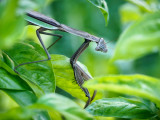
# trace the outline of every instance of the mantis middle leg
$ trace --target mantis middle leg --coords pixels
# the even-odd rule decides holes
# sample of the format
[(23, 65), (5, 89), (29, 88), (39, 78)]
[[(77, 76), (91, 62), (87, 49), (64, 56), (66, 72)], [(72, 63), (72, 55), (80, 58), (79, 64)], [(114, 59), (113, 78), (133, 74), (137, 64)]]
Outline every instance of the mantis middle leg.
[[(47, 55), (47, 59), (36, 61), (28, 62), (17, 65), (14, 69), (15, 72), (18, 73), (16, 70), (18, 67), (29, 64), (36, 63), (37, 63), (50, 60), (51, 58), (50, 54), (49, 54), (47, 49), (48, 49), (52, 46), (58, 41), (62, 38), (62, 36), (57, 34), (54, 34), (43, 32), (47, 29), (43, 28), (40, 28), (36, 30), (36, 33), (39, 40), (44, 50)], [(54, 36), (58, 37), (58, 39), (47, 48), (45, 46), (40, 35), (41, 34), (42, 34)]]

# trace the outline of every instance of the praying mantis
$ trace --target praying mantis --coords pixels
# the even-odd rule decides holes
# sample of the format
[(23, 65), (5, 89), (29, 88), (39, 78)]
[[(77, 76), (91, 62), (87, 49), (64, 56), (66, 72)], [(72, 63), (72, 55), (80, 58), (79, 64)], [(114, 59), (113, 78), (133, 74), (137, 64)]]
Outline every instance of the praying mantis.
[[(69, 33), (74, 35), (79, 36), (85, 39), (85, 40), (83, 43), (73, 55), (70, 59), (70, 63), (72, 67), (74, 72), (74, 76), (77, 83), (84, 92), (86, 96), (88, 99), (84, 107), (85, 108), (89, 105), (94, 98), (96, 94), (96, 89), (94, 92), (91, 98), (88, 89), (83, 87), (82, 84), (86, 81), (92, 78), (75, 62), (77, 61), (79, 57), (89, 45), (90, 42), (97, 42), (96, 51), (107, 52), (107, 49), (106, 44), (103, 38), (100, 38), (90, 34), (86, 32), (80, 31), (67, 26), (63, 24), (61, 24), (55, 20), (40, 13), (33, 11), (28, 11), (26, 15), (25, 20), (31, 24), (37, 26), (41, 27), (35, 31), (39, 40), (47, 56), (47, 59), (36, 61), (29, 62), (20, 64), (18, 65), (14, 68), (15, 72), (17, 72), (16, 69), (21, 66), (24, 65), (28, 64), (41, 62), (50, 60), (51, 58), (50, 53), (49, 55), (48, 49), (52, 46), (58, 41), (62, 38), (62, 35), (57, 34), (53, 34), (45, 32), (46, 30), (55, 31), (60, 31)], [(49, 35), (57, 37), (57, 40), (53, 43), (47, 48), (45, 46), (40, 35), (40, 34)]]

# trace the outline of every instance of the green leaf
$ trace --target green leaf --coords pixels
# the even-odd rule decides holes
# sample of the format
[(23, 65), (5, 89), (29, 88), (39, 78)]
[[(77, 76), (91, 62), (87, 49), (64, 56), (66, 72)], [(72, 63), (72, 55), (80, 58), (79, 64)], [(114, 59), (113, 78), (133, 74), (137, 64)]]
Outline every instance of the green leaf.
[(8, 71), (10, 74), (15, 75), (17, 74), (13, 71), (14, 67), (14, 63), (7, 54), (2, 51), (0, 51), (0, 67), (1, 67)]
[(136, 75), (120, 75), (108, 76), (93, 78), (95, 79), (86, 82), (84, 86), (90, 88), (100, 90), (105, 90), (119, 93), (124, 94), (132, 95), (137, 96), (148, 99), (157, 104), (158, 107), (160, 107), (160, 91), (160, 80), (158, 79), (143, 75), (138, 75), (138, 74)]
[[(70, 63), (70, 59), (62, 55), (51, 55), (53, 68), (54, 70), (56, 82), (56, 85), (60, 88), (66, 91), (75, 97), (81, 99), (85, 101), (87, 100), (87, 98), (85, 94), (81, 89), (77, 83), (76, 83), (73, 70)], [(78, 64), (82, 67), (84, 71), (88, 73), (90, 75), (86, 67), (78, 62)], [(103, 96), (99, 93), (98, 92), (95, 99), (101, 98)], [(94, 90), (90, 90), (89, 88), (90, 95), (92, 96)]]
[(150, 7), (147, 3), (146, 1), (142, 0), (126, 0), (129, 2), (136, 5), (137, 6), (143, 10), (147, 12), (152, 12), (151, 8)]
[(105, 0), (88, 0), (88, 1), (101, 10), (101, 11), (104, 16), (106, 24), (107, 26), (109, 19), (109, 15), (108, 8), (107, 4)]
[(143, 119), (150, 118), (156, 116), (156, 112), (157, 112), (155, 105), (155, 111), (153, 111), (151, 107), (148, 105), (147, 105), (141, 101), (136, 99), (117, 98), (105, 98), (96, 101), (86, 108), (87, 111), (91, 114), (95, 116), (115, 117), (122, 118), (136, 118)]
[(134, 5), (130, 3), (127, 3), (123, 5), (120, 7), (120, 14), (122, 23), (125, 24), (131, 22), (133, 22), (139, 19), (142, 15), (142, 14), (137, 6)]
[(37, 120), (41, 120), (39, 119), (47, 120), (51, 120), (49, 116), (46, 115), (48, 114), (42, 111), (44, 110), (37, 110), (39, 109), (35, 110), (33, 109), (29, 109), (26, 107), (17, 107), (15, 108), (8, 110), (10, 111), (5, 112), (1, 112), (0, 114), (1, 118), (0, 119), (3, 120), (32, 120), (30, 119)]
[[(39, 91), (43, 90), (45, 93), (49, 93), (54, 92), (55, 88), (55, 82), (54, 75), (52, 67), (51, 61), (46, 61), (44, 62), (34, 63), (21, 66), (17, 68), (17, 70), (22, 78), (29, 84), (31, 85), (29, 86), (33, 89), (37, 86), (40, 88)], [(26, 42), (28, 43), (18, 43), (14, 45), (11, 49), (5, 51), (5, 52), (13, 61), (15, 65), (16, 66), (23, 63), (35, 61), (47, 59), (46, 53), (44, 51), (41, 46), (33, 42), (29, 41)], [(35, 85), (33, 85), (34, 82)], [(37, 89), (36, 92), (38, 89), (37, 87)], [(31, 86), (32, 84), (33, 86)]]
[(116, 46), (116, 47), (112, 60), (123, 59), (135, 59), (143, 56), (149, 53), (156, 51), (158, 51), (160, 47), (160, 30), (159, 32), (160, 26), (160, 16), (159, 18), (160, 12), (155, 12), (157, 13), (148, 14), (143, 17), (139, 20), (130, 26), (120, 37)]
[[(26, 79), (26, 77), (24, 75), (18, 76), (17, 73), (16, 73), (13, 71), (14, 67), (14, 63), (8, 55), (2, 51), (1, 50), (0, 59), (0, 67), (3, 71), (4, 69), (7, 70), (2, 73), (5, 73), (0, 75), (2, 75), (1, 80), (2, 78), (2, 82), (4, 85), (6, 88), (1, 88), (4, 89), (10, 89), (17, 90), (19, 89), (15, 87), (17, 86), (14, 86), (14, 84), (10, 84), (10, 83), (15, 82), (17, 82), (18, 79), (18, 83), (21, 83), (17, 85), (21, 86), (28, 85), (33, 89), (33, 90), (37, 96), (42, 96), (40, 95), (44, 94), (42, 90), (35, 84)], [(21, 90), (25, 90), (25, 88), (21, 89), (18, 90)], [(5, 85), (8, 84), (11, 86), (9, 86)], [(5, 74), (7, 76), (2, 76)], [(6, 84), (3, 83), (3, 82), (6, 82)], [(28, 86), (29, 90), (32, 90), (29, 88)], [(10, 82), (7, 81), (10, 80)]]
[(32, 90), (30, 88), (20, 77), (16, 75), (12, 75), (9, 73), (4, 69), (0, 67), (0, 89), (4, 89), (17, 90)]
[[(35, 95), (32, 91), (24, 90), (7, 90), (3, 89), (4, 93), (5, 92), (15, 101), (22, 107), (24, 107), (30, 105), (31, 105), (37, 101), (37, 97)], [(36, 115), (31, 112), (34, 112), (30, 110), (27, 111), (29, 112), (23, 111), (22, 112), (23, 108), (20, 108), (20, 112), (19, 110), (17, 111), (15, 112), (17, 113), (14, 112), (16, 108), (12, 110), (7, 112), (8, 113), (2, 113), (0, 114), (1, 118), (4, 118), (8, 120), (13, 119), (11, 120), (16, 119), (14, 120), (25, 118), (33, 116), (34, 118), (34, 120), (39, 120), (39, 118), (42, 118), (44, 120), (50, 120), (49, 116), (47, 112), (42, 110), (40, 111), (39, 109), (36, 113)], [(32, 114), (31, 115), (27, 113), (32, 113)]]
[(30, 105), (36, 102), (37, 98), (33, 92), (28, 90), (4, 90), (6, 89), (2, 90), (5, 92), (15, 101), (21, 106), (25, 106)]
[(0, 32), (0, 48), (4, 49), (8, 49), (10, 47), (18, 41), (21, 39), (17, 39), (21, 36), (24, 26), (25, 28), (26, 22), (24, 19), (24, 16), (28, 10), (36, 10), (41, 9), (50, 2), (53, 0), (13, 0), (7, 0), (3, 1), (1, 0), (0, 7)]
[[(21, 106), (25, 106), (30, 105), (36, 102), (37, 98), (29, 86), (28, 87), (28, 84), (32, 87), (33, 88), (34, 86), (34, 89), (36, 92), (36, 94), (40, 94), (36, 91), (40, 92), (38, 88), (33, 84), (28, 82), (28, 83), (27, 85), (27, 80), (22, 79), (21, 75), (20, 78), (13, 70), (14, 65), (13, 61), (9, 58), (9, 56), (4, 53), (5, 52), (0, 51), (0, 73), (1, 71), (0, 78), (0, 89), (7, 93), (9, 96)], [(36, 117), (40, 117), (44, 119), (45, 120), (49, 120), (48, 117), (48, 113), (41, 110), (37, 116), (34, 116), (36, 120)], [(17, 119), (17, 116), (13, 116), (15, 117), (11, 116), (14, 115), (14, 111), (12, 115), (12, 112), (10, 117), (9, 114), (10, 113), (2, 114), (1, 118), (9, 119), (8, 117)], [(8, 115), (7, 116), (7, 117), (4, 116)], [(20, 118), (22, 117), (20, 116), (19, 116)]]
[[(0, 29), (1, 33), (0, 31), (0, 48), (4, 49), (8, 49), (7, 48), (12, 46), (17, 40), (21, 33), (25, 25), (25, 22), (22, 16), (18, 15), (17, 14), (17, 9), (19, 1), (20, 0), (11, 1), (13, 0), (7, 0), (4, 2), (2, 2), (4, 7), (2, 7), (3, 9), (1, 10), (0, 21), (0, 27), (1, 25)], [(11, 13), (13, 14), (10, 14)]]
[(18, 108), (20, 107), (16, 108), (15, 108), (3, 113), (0, 113), (1, 118), (0, 119), (3, 120), (31, 120), (32, 116), (36, 115), (35, 114), (35, 112), (34, 112), (30, 110), (30, 111), (24, 108)]
[(57, 111), (62, 114), (65, 118), (67, 120), (93, 120), (93, 119), (90, 114), (88, 114), (85, 110), (81, 108), (75, 103), (71, 100), (63, 96), (56, 94), (49, 94), (47, 95), (46, 95), (42, 97), (38, 100), (37, 104), (30, 106), (30, 108), (35, 109), (35, 108), (38, 109), (36, 108), (40, 109), (38, 108), (44, 109), (50, 111)]
[(18, 104), (22, 106), (31, 104), (31, 103), (35, 102), (36, 98), (34, 94), (33, 94), (31, 89), (26, 82), (17, 75), (15, 74), (11, 74), (15, 72), (8, 66), (7, 65), (7, 64), (13, 66), (11, 59), (5, 54), (3, 53), (4, 54), (0, 54), (0, 65), (3, 65), (1, 66), (0, 67), (0, 89), (4, 91), (14, 99)]
[[(50, 94), (43, 96), (35, 103), (31, 105), (24, 107), (20, 107), (12, 109), (4, 113), (0, 113), (1, 118), (4, 118), (4, 120), (11, 120), (9, 119), (15, 120), (19, 119), (30, 120), (29, 118), (34, 118), (34, 120), (38, 120), (41, 118), (42, 120), (42, 116), (39, 116), (39, 119), (34, 117), (39, 115), (39, 112), (45, 111), (49, 111), (50, 113), (50, 115), (53, 120), (89, 120), (93, 120), (92, 116), (87, 112), (83, 109), (81, 108), (75, 103), (71, 100), (63, 96), (56, 94)], [(48, 120), (51, 118), (46, 119), (47, 118), (43, 118), (43, 120)]]

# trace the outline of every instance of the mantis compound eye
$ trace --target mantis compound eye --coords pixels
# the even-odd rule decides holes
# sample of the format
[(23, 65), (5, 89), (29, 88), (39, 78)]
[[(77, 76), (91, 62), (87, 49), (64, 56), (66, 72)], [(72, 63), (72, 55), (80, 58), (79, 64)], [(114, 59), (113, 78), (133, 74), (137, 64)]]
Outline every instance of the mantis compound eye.
[(97, 45), (96, 49), (95, 47), (96, 51), (100, 51), (106, 53), (107, 52), (107, 48), (106, 43), (103, 38), (100, 38), (99, 43), (98, 41)]

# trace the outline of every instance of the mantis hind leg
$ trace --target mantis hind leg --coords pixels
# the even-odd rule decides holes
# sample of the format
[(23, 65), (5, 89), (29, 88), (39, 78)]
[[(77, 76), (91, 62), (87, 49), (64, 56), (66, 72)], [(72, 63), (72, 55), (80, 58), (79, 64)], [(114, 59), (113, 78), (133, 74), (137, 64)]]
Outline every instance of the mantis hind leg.
[(78, 58), (82, 53), (89, 45), (90, 41), (86, 39), (85, 40), (85, 41), (80, 47), (74, 54), (71, 58), (70, 61), (71, 64), (74, 71), (75, 79), (82, 90), (85, 92), (86, 96), (87, 98), (88, 96), (88, 99), (85, 106), (83, 107), (85, 108), (89, 105), (94, 98), (96, 94), (96, 92), (95, 90), (92, 96), (92, 97), (91, 99), (90, 94), (87, 88), (82, 87), (82, 84), (85, 83), (83, 82), (88, 80), (91, 79), (91, 76), (90, 76), (84, 71), (83, 70), (76, 62)]
[(18, 67), (29, 64), (36, 63), (37, 63), (50, 60), (51, 58), (50, 54), (49, 54), (47, 49), (44, 44), (40, 35), (41, 34), (49, 35), (58, 37), (58, 38), (53, 44), (49, 46), (49, 48), (55, 44), (56, 42), (62, 38), (62, 36), (57, 34), (53, 34), (44, 32), (43, 31), (47, 30), (44, 28), (40, 28), (36, 30), (36, 33), (39, 40), (47, 56), (47, 59), (36, 61), (28, 62), (17, 65), (14, 69), (15, 72), (18, 73), (16, 70)]

